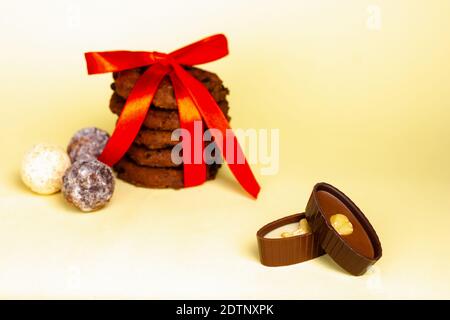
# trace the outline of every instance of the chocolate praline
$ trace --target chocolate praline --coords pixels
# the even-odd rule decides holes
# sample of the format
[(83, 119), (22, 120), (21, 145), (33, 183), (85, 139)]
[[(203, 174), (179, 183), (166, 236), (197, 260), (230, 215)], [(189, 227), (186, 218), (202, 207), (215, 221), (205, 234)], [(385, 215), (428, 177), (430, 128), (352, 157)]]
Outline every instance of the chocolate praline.
[(95, 159), (101, 154), (109, 139), (109, 134), (105, 131), (95, 127), (88, 127), (79, 130), (74, 134), (69, 143), (67, 147), (67, 152), (72, 162), (82, 160)]
[(114, 192), (115, 182), (111, 168), (99, 161), (94, 159), (89, 160), (81, 160), (74, 163), (64, 174), (62, 191), (64, 196), (67, 201), (83, 211), (91, 211), (99, 209), (108, 203)]
[[(372, 265), (382, 257), (382, 250), (380, 241), (375, 230), (363, 213), (346, 195), (332, 185), (325, 183), (319, 183), (315, 185), (305, 211), (306, 217), (314, 234), (316, 234), (319, 242), (321, 246), (325, 251), (335, 262), (352, 275), (361, 275), (365, 273), (368, 267)], [(338, 214), (345, 215), (351, 223), (353, 227), (353, 232), (347, 235), (339, 234), (338, 230), (335, 230), (330, 220), (332, 216)]]

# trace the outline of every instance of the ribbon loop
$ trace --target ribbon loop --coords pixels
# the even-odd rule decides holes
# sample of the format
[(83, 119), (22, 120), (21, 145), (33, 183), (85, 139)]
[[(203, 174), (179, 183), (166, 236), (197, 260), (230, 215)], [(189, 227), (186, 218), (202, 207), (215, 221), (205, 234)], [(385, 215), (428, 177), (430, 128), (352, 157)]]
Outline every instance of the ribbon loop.
[(108, 52), (89, 52), (85, 53), (85, 57), (87, 64), (88, 75), (94, 74), (114, 72), (122, 71), (127, 69), (131, 69), (150, 65), (156, 63), (156, 58), (154, 52), (134, 51), (112, 51)]
[(195, 65), (202, 64), (214, 61), (219, 59), (229, 54), (228, 48), (227, 41), (226, 37), (222, 34), (218, 34), (196, 42), (172, 52), (170, 56), (176, 60), (178, 64), (185, 65)]

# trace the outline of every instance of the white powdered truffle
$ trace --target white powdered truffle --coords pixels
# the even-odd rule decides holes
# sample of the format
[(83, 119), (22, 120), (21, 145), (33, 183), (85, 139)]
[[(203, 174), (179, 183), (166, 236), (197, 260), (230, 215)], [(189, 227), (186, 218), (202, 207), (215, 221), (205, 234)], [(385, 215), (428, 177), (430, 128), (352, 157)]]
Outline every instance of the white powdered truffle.
[(47, 144), (37, 144), (30, 149), (25, 155), (22, 162), (21, 173), (22, 182), (33, 191), (39, 194), (51, 194), (59, 191), (62, 186), (62, 178), (66, 170), (70, 167), (71, 163), (70, 159), (64, 149), (58, 146)]

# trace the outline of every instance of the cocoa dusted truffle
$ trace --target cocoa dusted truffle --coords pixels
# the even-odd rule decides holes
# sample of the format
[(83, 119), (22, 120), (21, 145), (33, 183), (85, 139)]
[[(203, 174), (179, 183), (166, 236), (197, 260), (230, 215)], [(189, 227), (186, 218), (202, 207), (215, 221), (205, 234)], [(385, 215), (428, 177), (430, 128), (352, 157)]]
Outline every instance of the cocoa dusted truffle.
[(100, 208), (107, 204), (114, 192), (115, 181), (111, 168), (99, 161), (94, 159), (89, 160), (83, 160), (75, 162), (64, 174), (62, 191), (66, 200), (81, 210), (86, 212), (95, 210)]
[(109, 139), (109, 135), (106, 131), (93, 127), (88, 127), (77, 131), (71, 139), (67, 148), (67, 152), (72, 162), (72, 163), (76, 161), (81, 160), (96, 159), (102, 152)]

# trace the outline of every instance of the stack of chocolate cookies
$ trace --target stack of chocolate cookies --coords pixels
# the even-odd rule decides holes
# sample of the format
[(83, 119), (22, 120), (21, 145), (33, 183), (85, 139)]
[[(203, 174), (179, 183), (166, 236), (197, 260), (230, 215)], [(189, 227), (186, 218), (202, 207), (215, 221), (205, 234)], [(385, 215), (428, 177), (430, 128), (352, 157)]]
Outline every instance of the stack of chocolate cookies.
[[(133, 143), (126, 154), (114, 167), (118, 174), (118, 178), (138, 186), (153, 188), (182, 188), (184, 184), (183, 165), (178, 165), (172, 162), (171, 152), (173, 147), (180, 142), (171, 140), (173, 130), (180, 127), (179, 115), (173, 87), (168, 76), (162, 81), (155, 95), (148, 113), (140, 130)], [(114, 91), (110, 101), (110, 110), (115, 114), (119, 115), (124, 107), (126, 100), (137, 80), (147, 68), (136, 68), (112, 74), (115, 82), (110, 86)], [(228, 114), (229, 105), (226, 98), (229, 92), (224, 86), (220, 78), (215, 74), (195, 67), (186, 67), (186, 70), (206, 87), (219, 106), (224, 115), (229, 119)], [(212, 164), (207, 166), (207, 180), (214, 179), (221, 164)]]

